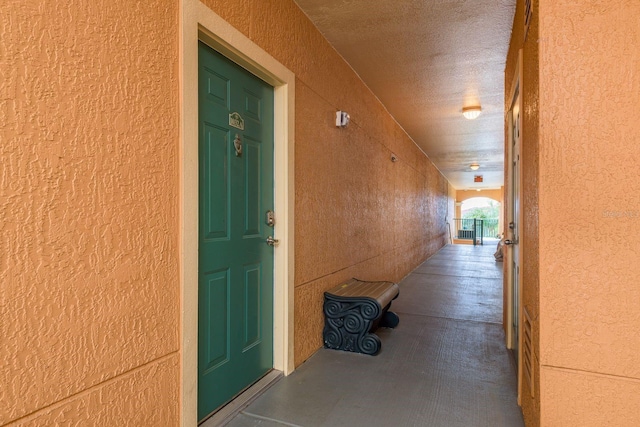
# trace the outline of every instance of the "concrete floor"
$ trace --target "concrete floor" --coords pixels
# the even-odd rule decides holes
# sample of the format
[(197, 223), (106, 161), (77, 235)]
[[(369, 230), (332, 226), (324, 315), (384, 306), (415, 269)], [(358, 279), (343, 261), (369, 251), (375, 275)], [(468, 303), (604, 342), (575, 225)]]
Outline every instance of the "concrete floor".
[(230, 420), (228, 426), (340, 426), (519, 427), (524, 425), (516, 399), (515, 371), (505, 346), (502, 328), (502, 264), (493, 261), (494, 246), (448, 245), (416, 269), (400, 283), (400, 297), (392, 303), (392, 310), (400, 315), (400, 324), (395, 330), (381, 329), (377, 332), (382, 341), (382, 351), (375, 357), (345, 352), (321, 349), (291, 375), (280, 380)]

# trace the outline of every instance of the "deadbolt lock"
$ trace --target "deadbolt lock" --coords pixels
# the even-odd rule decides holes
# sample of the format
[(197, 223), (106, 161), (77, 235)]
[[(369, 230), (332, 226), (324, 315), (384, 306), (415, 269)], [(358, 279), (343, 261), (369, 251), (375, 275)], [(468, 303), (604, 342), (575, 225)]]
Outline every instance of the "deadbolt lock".
[(273, 211), (271, 210), (267, 210), (265, 216), (265, 221), (266, 225), (270, 227), (274, 227), (275, 223), (275, 215)]

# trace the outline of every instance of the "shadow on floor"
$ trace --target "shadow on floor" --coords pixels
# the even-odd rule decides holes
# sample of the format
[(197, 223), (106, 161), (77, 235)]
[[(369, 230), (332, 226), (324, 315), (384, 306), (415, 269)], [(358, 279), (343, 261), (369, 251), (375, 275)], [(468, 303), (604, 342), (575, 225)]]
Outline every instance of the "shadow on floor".
[(392, 305), (392, 310), (399, 314), (401, 321), (396, 330), (382, 329), (377, 332), (382, 341), (382, 351), (375, 357), (345, 352), (321, 349), (291, 375), (280, 380), (230, 421), (228, 426), (344, 426), (515, 427), (523, 426), (521, 412), (516, 402), (516, 388), (515, 371), (505, 346), (502, 328), (502, 263), (496, 263), (492, 255), (496, 248), (486, 246), (448, 245), (408, 275), (400, 284), (400, 296)]

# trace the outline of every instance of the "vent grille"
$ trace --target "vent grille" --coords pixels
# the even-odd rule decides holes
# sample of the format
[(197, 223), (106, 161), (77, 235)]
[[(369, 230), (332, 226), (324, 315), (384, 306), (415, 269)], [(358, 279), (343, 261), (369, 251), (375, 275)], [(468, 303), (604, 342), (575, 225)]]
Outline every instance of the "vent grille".
[(528, 33), (531, 21), (533, 8), (533, 0), (525, 0), (524, 9), (524, 39), (526, 40)]
[(524, 311), (523, 338), (522, 348), (523, 356), (523, 374), (529, 387), (531, 397), (534, 397), (534, 370), (535, 366), (534, 362), (533, 341), (533, 330), (531, 319), (525, 307)]

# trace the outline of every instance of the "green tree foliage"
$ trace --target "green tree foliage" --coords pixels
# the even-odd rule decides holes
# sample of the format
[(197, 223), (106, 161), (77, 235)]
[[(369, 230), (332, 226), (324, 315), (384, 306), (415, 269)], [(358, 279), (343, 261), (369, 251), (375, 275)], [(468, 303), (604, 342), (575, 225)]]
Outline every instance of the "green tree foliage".
[(462, 217), (465, 219), (475, 218), (480, 219), (493, 219), (499, 217), (499, 205), (492, 201), (489, 206), (483, 207), (476, 207), (462, 212)]

